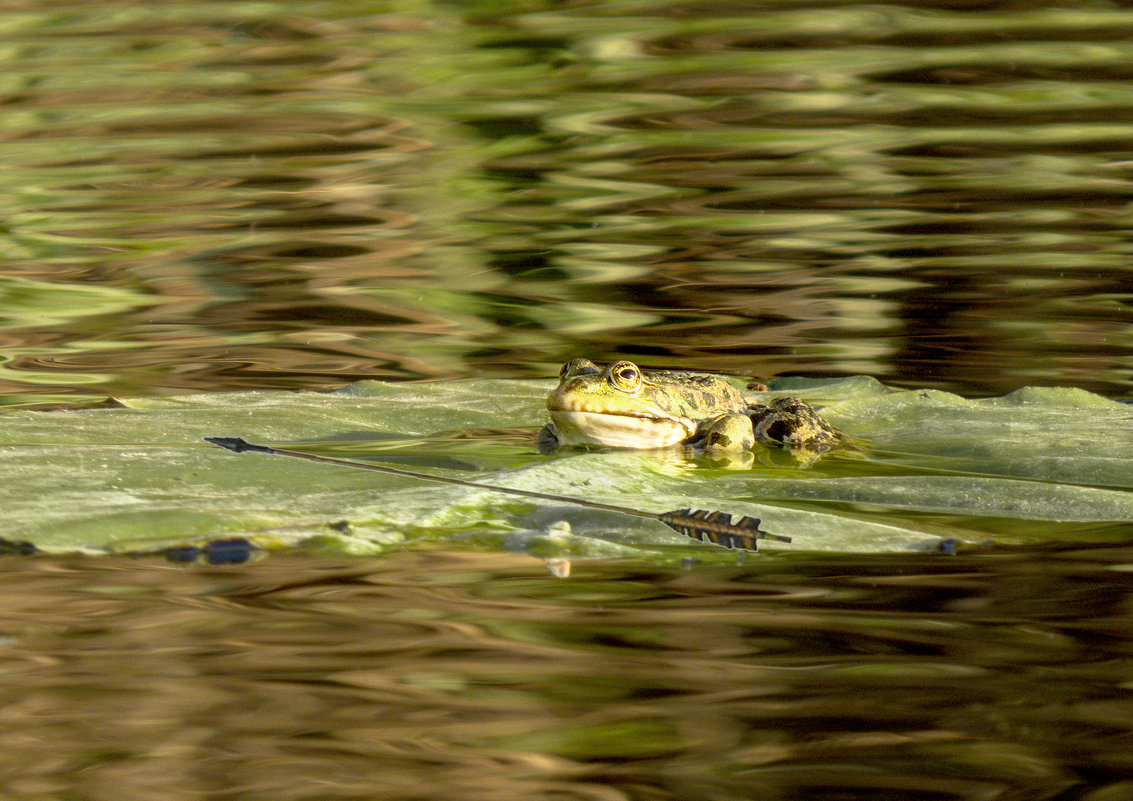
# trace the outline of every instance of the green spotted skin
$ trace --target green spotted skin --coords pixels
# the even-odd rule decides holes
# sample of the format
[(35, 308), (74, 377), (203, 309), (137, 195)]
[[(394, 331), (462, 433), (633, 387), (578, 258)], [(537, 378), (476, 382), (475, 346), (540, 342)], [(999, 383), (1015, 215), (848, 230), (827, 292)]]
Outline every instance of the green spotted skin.
[(703, 419), (729, 412), (743, 412), (748, 405), (741, 392), (720, 377), (704, 374), (673, 371), (656, 371), (643, 374), (643, 390), (641, 396), (649, 406), (696, 420)]
[(562, 366), (559, 384), (549, 395), (546, 404), (552, 420), (540, 435), (540, 439), (563, 445), (600, 445), (628, 448), (654, 448), (685, 444), (712, 450), (743, 450), (751, 447), (757, 438), (797, 446), (813, 445), (828, 448), (842, 436), (818, 416), (807, 403), (794, 398), (778, 399), (766, 407), (754, 402), (723, 378), (712, 374), (665, 370), (645, 371), (626, 360), (602, 367), (586, 359), (575, 359)]

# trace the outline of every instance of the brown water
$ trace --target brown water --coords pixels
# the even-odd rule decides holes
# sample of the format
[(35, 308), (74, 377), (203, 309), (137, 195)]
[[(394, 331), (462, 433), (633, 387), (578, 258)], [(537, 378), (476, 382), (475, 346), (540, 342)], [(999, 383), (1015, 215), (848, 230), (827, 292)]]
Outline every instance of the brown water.
[[(891, 384), (995, 395), (1029, 384), (1066, 385), (1133, 399), (1133, 90), (1133, 12), (1126, 3), (585, 2), (106, 2), (0, 0), (0, 405), (42, 405), (226, 389), (325, 388), (361, 378), (401, 380), (549, 375), (578, 355), (752, 374), (871, 375)], [(527, 556), (426, 549), (358, 562), (280, 555), (239, 567), (175, 567), (156, 558), (0, 557), (0, 796), (57, 801), (185, 799), (682, 799), (1042, 799), (1108, 801), (1133, 797), (1129, 547), (1086, 548), (1081, 542), (1030, 550), (979, 549), (956, 556), (764, 554), (727, 569), (632, 562), (576, 562), (565, 580)], [(1002, 519), (1004, 538), (1032, 524)]]
[(451, 552), (403, 554), (368, 562), (331, 562), (281, 557), (247, 568), (180, 569), (116, 558), (6, 561), (0, 656), (0, 788), (6, 797), (86, 799), (596, 799), (1120, 799), (1133, 791), (1129, 720), (1133, 717), (1133, 628), (1130, 623), (1133, 551), (1125, 547), (952, 557), (766, 557), (725, 569), (680, 569), (628, 563), (590, 563), (562, 581), (522, 557)]

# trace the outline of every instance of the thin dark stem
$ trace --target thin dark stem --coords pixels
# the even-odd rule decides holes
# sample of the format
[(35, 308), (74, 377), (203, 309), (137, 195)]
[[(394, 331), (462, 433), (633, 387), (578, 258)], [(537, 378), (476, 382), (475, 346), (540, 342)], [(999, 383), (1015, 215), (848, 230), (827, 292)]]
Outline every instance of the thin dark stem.
[(204, 441), (235, 453), (251, 452), (282, 456), (314, 462), (401, 476), (416, 479), (502, 493), (654, 519), (685, 535), (731, 547), (756, 549), (756, 539), (764, 538), (789, 543), (791, 538), (760, 531), (758, 519), (745, 517), (733, 524), (730, 514), (713, 511), (695, 511), (685, 509), (662, 513), (651, 512), (635, 508), (603, 503), (574, 497), (481, 483), (458, 478), (413, 471), (389, 466), (319, 455), (310, 453), (255, 444), (238, 437), (205, 437)]

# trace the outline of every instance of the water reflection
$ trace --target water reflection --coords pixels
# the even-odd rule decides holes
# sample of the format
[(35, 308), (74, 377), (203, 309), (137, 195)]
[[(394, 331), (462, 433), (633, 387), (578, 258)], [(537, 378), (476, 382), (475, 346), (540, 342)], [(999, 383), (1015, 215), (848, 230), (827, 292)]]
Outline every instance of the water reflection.
[(5, 558), (2, 661), (4, 792), (15, 795), (120, 799), (235, 794), (243, 798), (534, 798), (749, 798), (756, 787), (764, 798), (906, 798), (1077, 797), (1106, 785), (1119, 794), (1128, 773), (1129, 703), (1129, 548), (978, 553), (959, 557), (765, 557), (722, 570), (582, 562), (569, 580), (555, 579), (532, 560), (507, 555), (443, 552), (393, 555), (379, 562), (334, 563), (284, 556), (241, 568), (168, 568), (146, 560)]
[(713, 8), (674, 3), (446, 7), (357, 3), (348, 8), (176, 2), (120, 5), (109, 19), (102, 5), (73, 0), (46, 12), (12, 10), (1, 138), (5, 141), (3, 279), (29, 282), (34, 308), (76, 308), (75, 290), (103, 289), (110, 295), (63, 319), (7, 312), (26, 303), (10, 284), (0, 285), (0, 394), (6, 402), (251, 387), (323, 387), (361, 378), (412, 379), (480, 375), (549, 375), (566, 358), (628, 356), (655, 366), (703, 367), (765, 377), (779, 373), (870, 374), (892, 383), (1001, 394), (1027, 383), (1060, 383), (1125, 396), (1131, 380), (1127, 154), (1129, 11), (1101, 6), (1080, 10), (983, 3), (978, 10), (905, 6)]

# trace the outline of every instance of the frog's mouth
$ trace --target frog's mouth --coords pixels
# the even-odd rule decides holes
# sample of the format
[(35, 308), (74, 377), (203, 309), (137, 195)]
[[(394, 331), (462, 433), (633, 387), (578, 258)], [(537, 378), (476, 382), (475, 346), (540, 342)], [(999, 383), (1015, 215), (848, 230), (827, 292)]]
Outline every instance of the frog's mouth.
[(627, 448), (660, 448), (680, 444), (696, 432), (696, 423), (686, 418), (675, 418), (652, 416), (641, 413), (614, 413), (560, 410), (550, 410), (551, 425), (558, 442), (563, 445), (574, 445), (587, 444)]

